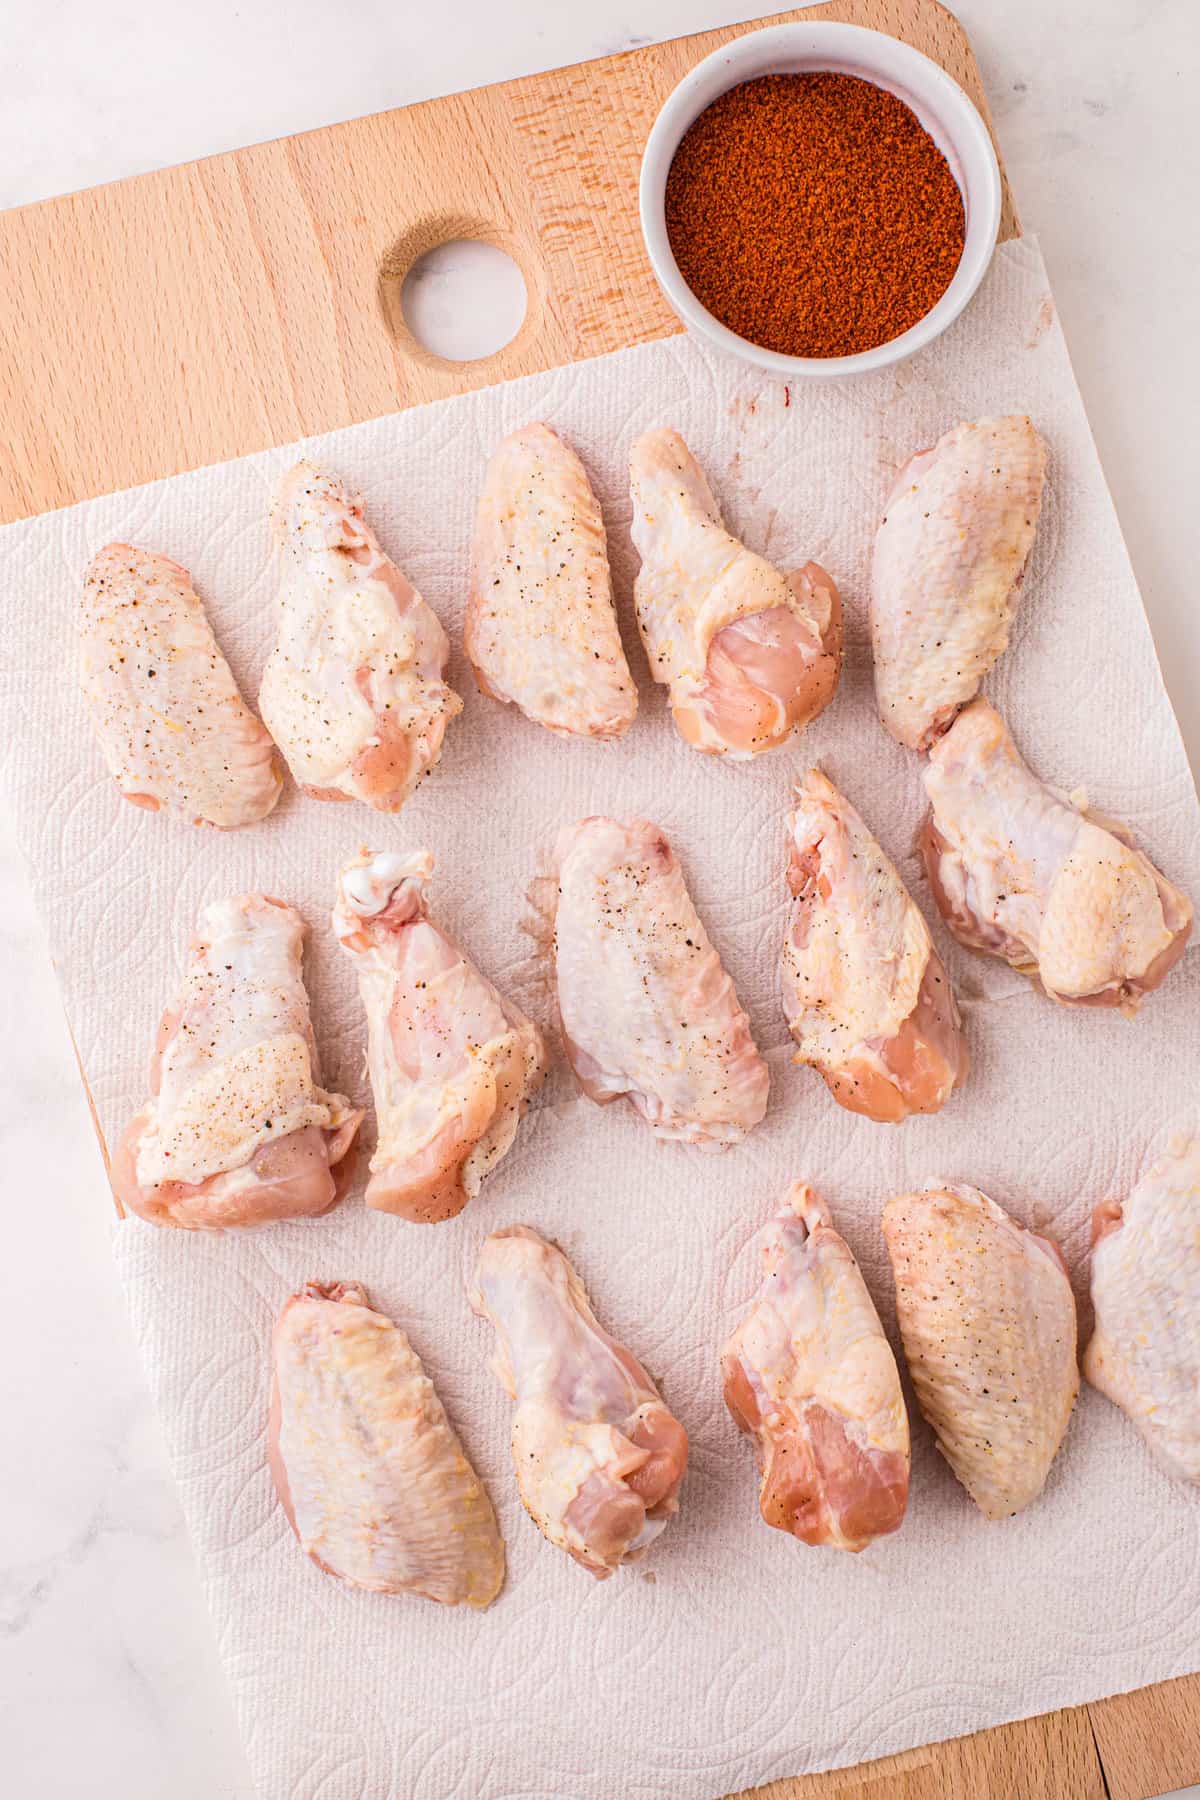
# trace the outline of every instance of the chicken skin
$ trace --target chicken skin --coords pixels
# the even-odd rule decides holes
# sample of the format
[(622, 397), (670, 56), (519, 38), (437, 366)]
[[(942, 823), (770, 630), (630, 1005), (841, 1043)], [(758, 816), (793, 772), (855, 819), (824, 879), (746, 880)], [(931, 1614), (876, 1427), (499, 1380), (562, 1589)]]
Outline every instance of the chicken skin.
[(506, 437), (491, 457), (477, 511), (471, 585), (464, 628), (464, 645), (483, 693), (517, 706), (528, 718), (561, 735), (612, 738), (626, 732), (637, 711), (637, 696), (621, 643), (613, 605), (605, 529), (600, 509), (579, 457), (549, 426), (536, 422)]
[(544, 1045), (536, 1026), (502, 996), (428, 916), (424, 892), (434, 861), (427, 851), (408, 856), (364, 851), (342, 869), (332, 927), (343, 949), (353, 958), (368, 1025), (368, 1062), (379, 1133), (366, 1195), (368, 1205), (420, 1224), (453, 1218), (478, 1192), (483, 1178), (510, 1150), (527, 1098), (544, 1071)]
[(994, 1202), (966, 1184), (951, 1184), (893, 1198), (883, 1210), (883, 1233), (896, 1277), (897, 1311), (905, 1355), (920, 1408), (953, 1471), (987, 1519), (999, 1519), (1021, 1510), (1040, 1494), (1069, 1422), (1079, 1386), (1074, 1298), (1060, 1252), (1053, 1242), (1022, 1227)]
[(784, 942), (782, 965), (784, 1005), (789, 1028), (798, 1045), (795, 1060), (816, 1067), (840, 1105), (881, 1122), (937, 1111), (967, 1074), (968, 1060), (952, 989), (925, 922), (894, 867), (854, 809), (819, 769), (813, 769), (797, 786), (788, 879), (794, 897)]
[(597, 816), (561, 831), (556, 848), (558, 888), (554, 946), (559, 1006), (565, 1051), (584, 1093), (602, 1105), (624, 1095), (660, 1138), (679, 1139), (711, 1151), (739, 1141), (765, 1115), (769, 1076), (731, 982), (695, 911), (674, 853), (660, 829), (645, 821), (620, 822)]
[(147, 811), (167, 810), (192, 823), (231, 828), (257, 822), (272, 810), (282, 790), (282, 769), (271, 737), (243, 700), (186, 570), (165, 556), (116, 542), (97, 552), (86, 573), (80, 617), (81, 686), (104, 759), (126, 800)]
[(359, 1283), (308, 1284), (286, 1302), (274, 1327), (268, 1445), (273, 1482), (288, 1520), (305, 1553), (324, 1571), (358, 1588), (380, 1593), (414, 1593), (450, 1606), (462, 1603), (481, 1610), (497, 1597), (505, 1575), (504, 1551), (491, 1503), (405, 1333), (372, 1306)]
[(1037, 528), (1046, 468), (1046, 446), (1027, 417), (1015, 416), (961, 424), (944, 434), (933, 447), (910, 458), (897, 474), (875, 542), (871, 579), (871, 621), (878, 709), (884, 726), (901, 744), (924, 751), (977, 691), (985, 675), (1006, 648), (1025, 566)]
[(127, 1128), (113, 1162), (113, 1184), (123, 1206), (155, 1224), (213, 1230), (321, 1214), (339, 1198), (338, 1178), (362, 1117), (342, 1095), (323, 1091), (301, 968), (304, 922), (292, 908), (262, 895), (252, 894), (208, 905), (201, 917), (180, 995), (162, 1017), (151, 1072), (152, 1097)]
[(966, 708), (931, 751), (924, 777), (931, 808), (921, 844), (936, 902), (952, 932), (965, 945), (1002, 958), (1023, 973), (1037, 977), (1049, 997), (1067, 1003), (1118, 1006), (1129, 1013), (1158, 985), (1183, 954), (1192, 924), (1192, 904), (1130, 841), (1122, 829), (1092, 817), (1040, 781), (1024, 763), (999, 713), (981, 698)]
[(600, 1579), (643, 1553), (678, 1511), (678, 1492), (687, 1464), (688, 1435), (663, 1402), (653, 1381), (630, 1351), (610, 1337), (596, 1320), (577, 1274), (561, 1251), (528, 1227), (517, 1225), (492, 1233), (484, 1242), (469, 1299), (473, 1307), (496, 1331), (495, 1374), (516, 1403), (512, 1431), (512, 1456), (522, 1503), (545, 1536)]
[(1083, 1372), (1090, 1383), (1127, 1413), (1161, 1466), (1173, 1477), (1200, 1483), (1200, 1209), (1200, 1137), (1180, 1134), (1141, 1179), (1123, 1204), (1105, 1201), (1094, 1213), (1091, 1291), (1097, 1321), (1083, 1360)]
[(299, 785), (316, 799), (358, 799), (383, 812), (397, 812), (439, 757), (446, 726), (463, 704), (445, 681), (450, 644), (437, 617), (384, 551), (365, 520), (363, 499), (335, 477), (302, 460), (286, 474), (271, 514), (282, 563), (279, 630), (259, 691), (259, 706)]
[(856, 1551), (898, 1528), (906, 1510), (910, 1462), (908, 1421), (895, 1360), (853, 1254), (833, 1225), (827, 1208), (804, 1183), (791, 1187), (778, 1214), (758, 1234), (765, 1276), (760, 1296), (722, 1350), (724, 1401), (741, 1429), (755, 1437), (761, 1474), (760, 1509), (765, 1522), (809, 1544)]
[(745, 759), (785, 743), (792, 731), (805, 728), (828, 704), (836, 690), (842, 656), (842, 611), (832, 578), (814, 562), (785, 575), (728, 533), (705, 476), (677, 431), (658, 429), (639, 437), (631, 451), (632, 537), (642, 561), (634, 592), (639, 626), (654, 679), (666, 685), (676, 726), (685, 740), (698, 749)]

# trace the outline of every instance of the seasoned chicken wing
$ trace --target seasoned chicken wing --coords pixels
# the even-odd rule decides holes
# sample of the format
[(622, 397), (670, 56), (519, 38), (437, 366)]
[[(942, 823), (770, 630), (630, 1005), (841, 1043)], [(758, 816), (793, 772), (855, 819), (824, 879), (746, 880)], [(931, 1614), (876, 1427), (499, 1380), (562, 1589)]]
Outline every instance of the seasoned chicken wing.
[(162, 1017), (151, 1072), (152, 1097), (127, 1128), (114, 1161), (112, 1181), (123, 1205), (156, 1224), (213, 1230), (323, 1213), (339, 1198), (336, 1170), (349, 1149), (362, 1117), (342, 1095), (323, 1091), (301, 968), (304, 922), (292, 908), (262, 895), (252, 894), (211, 904), (203, 911), (180, 994)]
[(491, 1503), (405, 1333), (372, 1306), (359, 1283), (308, 1284), (285, 1303), (274, 1328), (268, 1446), (272, 1476), (283, 1508), (301, 1546), (320, 1568), (354, 1586), (380, 1593), (415, 1593), (447, 1605), (488, 1606), (503, 1585), (506, 1558)]
[(661, 1399), (655, 1384), (631, 1352), (608, 1335), (596, 1320), (578, 1276), (562, 1252), (530, 1228), (517, 1225), (493, 1233), (484, 1241), (469, 1298), (474, 1309), (496, 1328), (494, 1371), (516, 1405), (512, 1430), (513, 1461), (522, 1502), (543, 1534), (600, 1579), (641, 1554), (678, 1511), (678, 1492), (687, 1465), (688, 1435)]
[(760, 1509), (765, 1522), (810, 1544), (857, 1551), (901, 1525), (907, 1502), (910, 1457), (908, 1420), (894, 1357), (854, 1256), (833, 1225), (827, 1208), (804, 1183), (789, 1189), (780, 1212), (759, 1232), (764, 1278), (761, 1294), (722, 1351), (724, 1398), (739, 1428), (755, 1437), (761, 1474)]
[(1094, 1214), (1091, 1290), (1097, 1321), (1083, 1360), (1083, 1371), (1090, 1383), (1128, 1414), (1163, 1469), (1184, 1480), (1200, 1483), (1200, 1137), (1180, 1134), (1138, 1182), (1123, 1205), (1113, 1200), (1099, 1206)]
[(554, 941), (558, 999), (565, 1049), (581, 1087), (598, 1104), (625, 1096), (660, 1138), (680, 1139), (711, 1150), (739, 1141), (765, 1114), (769, 1076), (731, 982), (696, 913), (671, 846), (655, 824), (594, 817), (561, 831), (556, 848), (558, 888)]
[(878, 712), (889, 733), (910, 748), (925, 749), (976, 693), (984, 676), (1006, 648), (1025, 566), (1037, 528), (1046, 468), (1046, 446), (1027, 417), (1014, 416), (961, 424), (944, 434), (932, 448), (913, 455), (897, 474), (875, 542), (871, 581), (871, 619)]
[(168, 810), (193, 823), (229, 828), (260, 821), (273, 809), (282, 789), (281, 766), (269, 733), (245, 704), (186, 570), (164, 556), (116, 542), (97, 552), (86, 573), (80, 618), (81, 684), (95, 733), (107, 765), (126, 799), (148, 811)]
[(794, 899), (783, 946), (783, 994), (788, 1026), (798, 1046), (795, 1060), (816, 1066), (839, 1104), (882, 1122), (937, 1111), (967, 1074), (968, 1058), (950, 982), (924, 920), (894, 867), (857, 813), (819, 769), (813, 769), (799, 784), (790, 824), (793, 838), (787, 875)]
[(638, 438), (631, 451), (632, 535), (642, 564), (634, 591), (640, 630), (655, 680), (667, 686), (675, 722), (683, 738), (698, 749), (746, 758), (784, 743), (794, 729), (804, 729), (832, 699), (839, 678), (842, 649), (842, 616), (839, 595), (830, 577), (814, 562), (785, 575), (728, 533), (704, 474), (677, 432), (660, 428)]
[(316, 799), (360, 799), (380, 811), (397, 812), (439, 757), (446, 726), (463, 704), (445, 682), (450, 643), (437, 617), (384, 551), (365, 520), (363, 499), (335, 477), (302, 460), (286, 474), (271, 514), (282, 563), (278, 638), (265, 669), (259, 696), (260, 708), (298, 783)]
[(904, 1350), (921, 1412), (934, 1430), (942, 1454), (985, 1516), (995, 1520), (1019, 1511), (1039, 1495), (1064, 1435), (1078, 1391), (1075, 1303), (1061, 1254), (1053, 1242), (1022, 1227), (994, 1202), (966, 1184), (951, 1184), (893, 1198), (883, 1209), (883, 1232), (896, 1277), (897, 1311)]
[(424, 890), (434, 864), (428, 851), (405, 856), (364, 851), (342, 869), (332, 927), (342, 946), (354, 960), (368, 1025), (368, 1060), (379, 1134), (365, 1197), (369, 1205), (416, 1222), (437, 1222), (456, 1216), (511, 1147), (528, 1096), (544, 1070), (544, 1045), (536, 1026), (499, 993), (427, 914)]
[(605, 529), (600, 509), (579, 457), (547, 424), (534, 423), (506, 437), (491, 458), (477, 511), (471, 585), (464, 628), (464, 645), (483, 693), (518, 706), (531, 720), (561, 734), (609, 738), (623, 734), (636, 714), (637, 696), (622, 647), (613, 606)]
[(1041, 782), (1024, 763), (999, 713), (982, 698), (968, 706), (930, 753), (924, 779), (932, 809), (923, 834), (923, 850), (933, 892), (947, 924), (963, 944), (1003, 958), (1020, 971), (1037, 977), (1050, 997), (1065, 1002), (1118, 1005), (1129, 1012), (1161, 982), (1183, 953), (1192, 925), (1192, 904), (1129, 840), (1122, 829), (1093, 818)]

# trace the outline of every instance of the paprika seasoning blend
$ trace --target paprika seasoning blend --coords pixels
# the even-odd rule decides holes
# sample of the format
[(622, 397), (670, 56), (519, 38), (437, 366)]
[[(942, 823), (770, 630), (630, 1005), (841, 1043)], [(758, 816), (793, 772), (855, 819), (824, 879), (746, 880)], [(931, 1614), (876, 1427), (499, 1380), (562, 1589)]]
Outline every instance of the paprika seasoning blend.
[(888, 342), (913, 326), (934, 306), (954, 276), (965, 242), (964, 202), (944, 156), (910, 109), (893, 94), (863, 79), (834, 72), (768, 75), (744, 82), (717, 98), (693, 123), (679, 144), (666, 182), (665, 213), (668, 236), (680, 272), (697, 299), (726, 327), (758, 346), (788, 355), (825, 358), (851, 355)]

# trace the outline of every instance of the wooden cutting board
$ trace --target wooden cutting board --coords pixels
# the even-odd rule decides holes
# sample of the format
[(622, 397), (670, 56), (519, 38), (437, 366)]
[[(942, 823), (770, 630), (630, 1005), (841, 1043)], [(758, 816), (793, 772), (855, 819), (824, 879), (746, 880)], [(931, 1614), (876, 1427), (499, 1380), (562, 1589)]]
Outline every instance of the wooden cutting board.
[[(685, 72), (718, 44), (755, 27), (745, 24), (342, 124), (0, 215), (0, 252), (6, 329), (0, 342), (0, 413), (7, 442), (0, 473), (0, 523), (434, 399), (582, 359), (677, 331), (641, 248), (636, 178), (642, 146), (658, 107)], [(756, 1791), (757, 1800), (976, 1800), (1138, 1800), (1200, 1778), (1200, 1676), (849, 1769), (778, 1782)], [(399, 311), (400, 280), (414, 259), (439, 242), (468, 235), (504, 247), (522, 267), (530, 299), (525, 323), (503, 351), (463, 365), (439, 361), (411, 339)], [(963, 29), (935, 0), (837, 0), (777, 16), (788, 20), (816, 14), (887, 30), (941, 63), (989, 117), (978, 68)], [(1006, 183), (1001, 238), (1020, 229)]]

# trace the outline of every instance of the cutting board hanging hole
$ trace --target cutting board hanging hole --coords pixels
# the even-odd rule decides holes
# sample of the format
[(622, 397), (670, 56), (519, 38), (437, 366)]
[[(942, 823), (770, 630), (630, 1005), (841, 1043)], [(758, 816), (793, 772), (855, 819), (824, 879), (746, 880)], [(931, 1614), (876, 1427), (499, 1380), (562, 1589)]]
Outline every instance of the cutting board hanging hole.
[(384, 322), (398, 347), (425, 364), (460, 364), (495, 359), (530, 328), (534, 287), (527, 264), (508, 235), (477, 220), (458, 217), (425, 222), (400, 238), (382, 261), (379, 278), (379, 299)]

